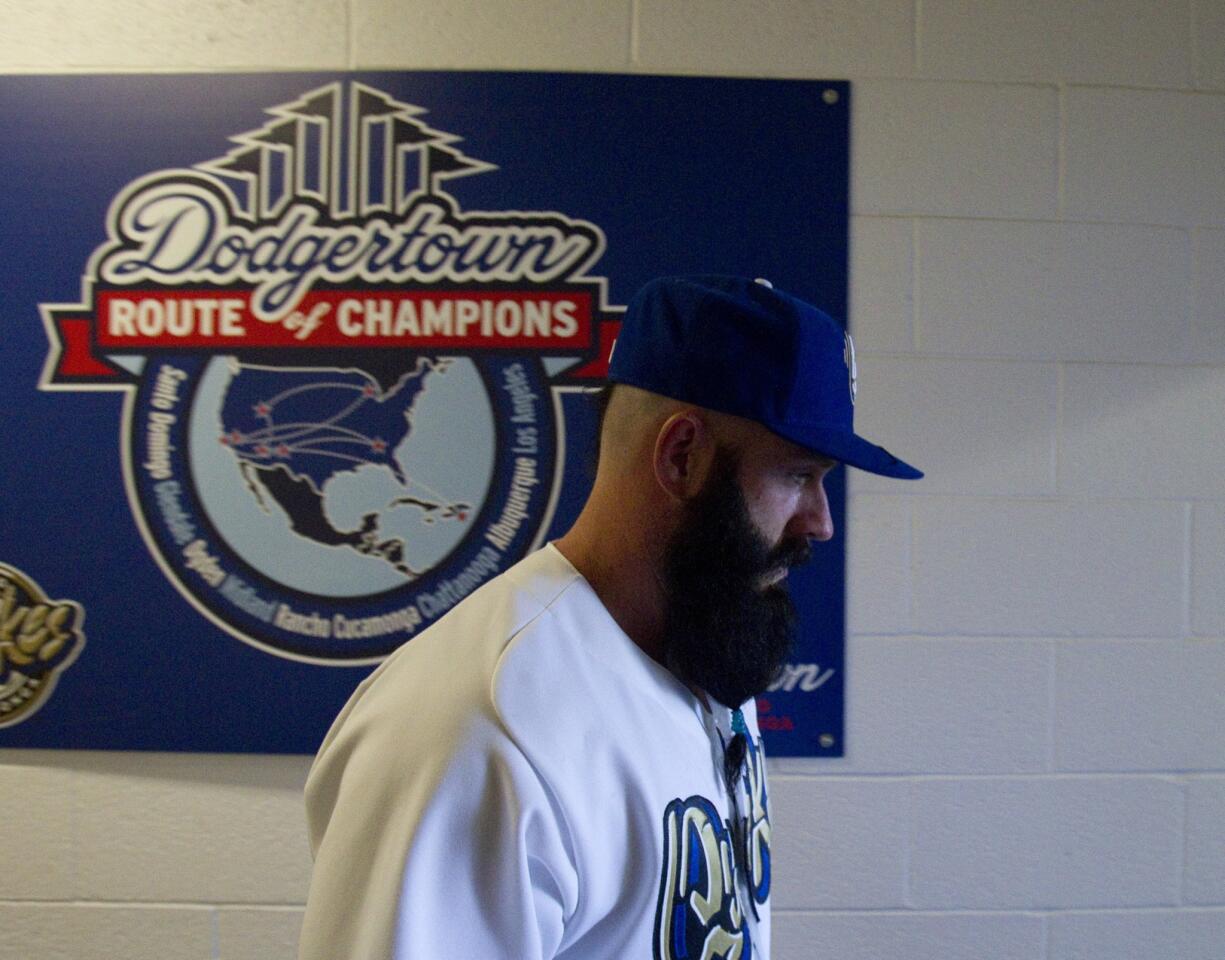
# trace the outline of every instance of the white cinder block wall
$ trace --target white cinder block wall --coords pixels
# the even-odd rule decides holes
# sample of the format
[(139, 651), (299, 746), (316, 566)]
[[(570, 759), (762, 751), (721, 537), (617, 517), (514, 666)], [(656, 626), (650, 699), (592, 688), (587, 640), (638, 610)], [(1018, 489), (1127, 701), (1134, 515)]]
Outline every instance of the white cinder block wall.
[[(378, 68), (514, 68), (841, 78), (853, 80), (852, 319), (861, 352), (861, 427), (927, 468), (928, 479), (909, 486), (856, 475), (851, 487), (847, 756), (840, 761), (774, 761), (778, 959), (1222, 960), (1225, 949), (1225, 0), (521, 0), (114, 0), (2, 3), (0, 68), (6, 72)], [(0, 756), (1, 960), (280, 960), (291, 957), (309, 872), (299, 794), (307, 759), (7, 752)]]

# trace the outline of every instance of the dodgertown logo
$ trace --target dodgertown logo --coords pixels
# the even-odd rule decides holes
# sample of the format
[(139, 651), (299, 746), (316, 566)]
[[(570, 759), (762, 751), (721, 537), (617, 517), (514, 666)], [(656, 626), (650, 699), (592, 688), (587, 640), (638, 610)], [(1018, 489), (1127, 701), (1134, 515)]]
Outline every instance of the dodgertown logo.
[(441, 187), (447, 180), (497, 169), (458, 150), (458, 137), (427, 126), (420, 109), (360, 83), (332, 83), (268, 110), (272, 120), (234, 139), (235, 149), (192, 168), (158, 171), (134, 181), (113, 198), (106, 224), (108, 238), (86, 266), (81, 303), (42, 305), (50, 350), (41, 385), (46, 390), (124, 390), (125, 480), (137, 522), (165, 573), (195, 607), (235, 636), (280, 655), (320, 662), (368, 662), (382, 657), (543, 539), (556, 498), (565, 439), (557, 394), (597, 378), (617, 315), (606, 306), (604, 280), (586, 275), (605, 248), (600, 227), (556, 212), (467, 212)]
[(7, 727), (28, 719), (44, 705), (55, 687), (59, 675), (73, 663), (83, 647), (85, 639), (81, 629), (85, 613), (77, 602), (66, 600), (51, 600), (38, 584), (16, 568), (0, 563), (0, 727)]

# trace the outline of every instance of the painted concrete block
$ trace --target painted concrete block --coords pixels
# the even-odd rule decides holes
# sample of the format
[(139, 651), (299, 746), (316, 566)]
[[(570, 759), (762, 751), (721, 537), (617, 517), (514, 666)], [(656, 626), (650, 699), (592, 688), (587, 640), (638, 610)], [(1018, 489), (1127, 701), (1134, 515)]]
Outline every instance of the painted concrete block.
[(1193, 41), (1195, 52), (1194, 81), (1198, 88), (1220, 91), (1225, 90), (1225, 4), (1218, 0), (1192, 0), (1195, 22), (1195, 35)]
[(0, 872), (0, 897), (18, 900), (68, 900), (75, 897), (75, 871), (76, 851), (73, 845), (72, 818), (72, 775), (59, 754), (41, 751), (2, 751), (0, 755), (0, 847), (14, 868)]
[[(1186, 858), (1184, 893), (1187, 903), (1225, 905), (1225, 777), (1218, 776), (1192, 777), (1187, 786)], [(1225, 936), (1216, 942), (1225, 944)]]
[(1182, 792), (1175, 782), (1158, 778), (1057, 778), (1051, 777), (921, 781), (914, 784), (910, 887), (914, 905), (921, 908), (1017, 908), (1159, 906), (1177, 903), (1180, 889)]
[(732, 0), (643, 0), (639, 3), (636, 66), (645, 71), (730, 75), (807, 77), (829, 79), (860, 76), (907, 76), (913, 65), (913, 15), (910, 3), (903, 0), (775, 0), (769, 3), (746, 4)]
[(934, 493), (1033, 496), (1054, 493), (1058, 387), (1058, 371), (1054, 364), (865, 356), (859, 362), (859, 400), (856, 406), (856, 431), (926, 472), (922, 480), (904, 483), (867, 473), (857, 478), (857, 491), (887, 493)]
[(1225, 363), (1225, 229), (1197, 228), (1193, 234), (1194, 327), (1193, 336), (1194, 352), (1198, 362), (1218, 364)]
[(774, 909), (898, 907), (903, 905), (906, 846), (906, 783), (898, 780), (862, 779), (825, 779), (773, 776), (770, 782), (773, 837), (774, 884), (772, 902)]
[(1225, 637), (1225, 503), (1195, 503), (1192, 508), (1191, 603), (1191, 625), (1193, 633), (1199, 636)]
[[(1010, 914), (906, 914), (891, 912), (839, 913), (801, 913), (775, 912), (773, 918), (772, 956), (778, 960), (809, 960), (826, 957), (842, 960), (982, 960), (988, 954), (992, 960), (1043, 960), (1043, 921), (1038, 916)], [(989, 943), (989, 954), (984, 952)]]
[(910, 629), (910, 508), (908, 498), (856, 494), (849, 498), (846, 528), (841, 534), (847, 538), (847, 633), (900, 633)]
[(1056, 914), (1050, 918), (1050, 950), (1047, 960), (1152, 960), (1159, 957), (1181, 960), (1219, 960), (1225, 940), (1225, 910), (1158, 910), (1138, 912), (1117, 911), (1088, 913), (1073, 912)]
[(79, 772), (75, 809), (80, 860), (79, 885), (82, 897), (114, 900), (187, 901), (239, 903), (303, 903), (311, 871), (301, 794), (309, 757), (285, 757), (100, 754)]
[(913, 225), (911, 220), (899, 218), (852, 217), (850, 224), (850, 306), (849, 329), (859, 352), (909, 352), (913, 350)]
[(1186, 230), (1135, 226), (1059, 223), (1020, 223), (954, 220), (921, 220), (918, 235), (917, 325), (919, 350), (936, 354), (1062, 360), (1157, 362), (1190, 362), (1195, 359), (1191, 314), (1191, 241)]
[(1037, 773), (1048, 769), (1051, 748), (1048, 723), (1051, 664), (1050, 643), (1036, 640), (892, 638), (854, 637), (848, 643), (846, 710), (847, 755), (838, 772), (881, 773)]
[(1185, 508), (1183, 504), (1139, 501), (1067, 503), (1063, 502), (916, 498), (913, 554), (915, 631), (927, 634), (1030, 636), (1171, 637), (1184, 635)]
[(1066, 366), (1062, 433), (1059, 450), (1059, 490), (1064, 495), (1154, 498), (1225, 498), (1225, 376), (1225, 366), (1174, 367), (1129, 365), (1077, 364)]
[(1054, 88), (882, 80), (867, 80), (854, 85), (851, 210), (858, 214), (927, 214), (1038, 219), (1054, 217), (1056, 210), (1058, 138), (1058, 97)]
[(1221, 678), (1225, 676), (1225, 640), (1123, 641), (1077, 640), (1059, 643), (1056, 661), (1054, 726), (1057, 770), (1089, 771), (1225, 769), (1225, 692)]
[(1061, 82), (1139, 86), (1187, 86), (1191, 73), (1190, 10), (1186, 3), (1156, 6), (1143, 0), (1117, 0), (1108, 4), (1087, 0), (1028, 0), (1024, 3), (994, 0), (925, 0), (921, 7), (919, 75), (948, 79), (995, 81)]
[(528, 0), (510, 5), (487, 4), (476, 0), (456, 0), (443, 4), (420, 0), (354, 0), (352, 12), (355, 62), (359, 68), (404, 67), (446, 69), (476, 69), (489, 68), (598, 71), (626, 70), (630, 63), (631, 0)]
[(0, 943), (0, 960), (185, 960), (199, 960), (213, 956), (212, 910), (204, 907), (120, 907), (103, 905), (75, 904), (0, 903), (0, 923), (5, 931)]
[(1064, 213), (1067, 218), (1157, 224), (1225, 225), (1225, 116), (1225, 94), (1071, 87), (1066, 98), (1066, 164)]
[(125, 0), (121, 2), (73, 4), (38, 3), (6, 6), (4, 31), (0, 31), (0, 66), (5, 68), (86, 69), (170, 68), (175, 69), (339, 69), (347, 65), (348, 50), (345, 6), (330, 0), (260, 0), (254, 3), (243, 0)]
[(219, 954), (221, 960), (296, 960), (299, 936), (304, 912), (299, 909), (238, 909), (224, 908), (218, 911), (218, 932)]

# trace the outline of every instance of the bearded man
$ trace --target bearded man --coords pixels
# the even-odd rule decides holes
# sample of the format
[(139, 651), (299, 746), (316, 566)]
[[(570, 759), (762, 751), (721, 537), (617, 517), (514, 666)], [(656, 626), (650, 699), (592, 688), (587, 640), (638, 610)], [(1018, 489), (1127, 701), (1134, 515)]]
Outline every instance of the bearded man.
[(795, 617), (785, 586), (786, 571), (835, 534), (822, 481), (840, 462), (901, 479), (922, 474), (852, 432), (854, 362), (849, 337), (823, 313), (761, 281), (721, 276), (653, 280), (630, 302), (614, 349), (596, 478), (589, 498), (572, 530), (488, 583), (388, 659), (355, 693), (325, 739), (307, 782), (307, 809), (315, 867), (301, 942), (300, 960), (628, 960), (769, 959), (770, 828), (764, 757), (752, 699), (774, 679), (790, 649)]

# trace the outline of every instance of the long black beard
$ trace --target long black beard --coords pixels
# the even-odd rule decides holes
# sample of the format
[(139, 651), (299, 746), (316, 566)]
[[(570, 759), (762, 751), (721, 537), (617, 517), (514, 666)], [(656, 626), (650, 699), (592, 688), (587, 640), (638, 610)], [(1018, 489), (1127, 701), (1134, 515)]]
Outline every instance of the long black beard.
[(664, 624), (664, 652), (666, 665), (681, 681), (698, 687), (732, 710), (764, 691), (778, 676), (793, 646), (796, 615), (791, 599), (783, 585), (760, 586), (772, 573), (808, 560), (810, 549), (805, 539), (785, 539), (772, 548), (753, 523), (736, 477), (738, 462), (732, 454), (721, 450), (705, 488), (689, 503), (664, 557), (664, 583), (667, 601)]

